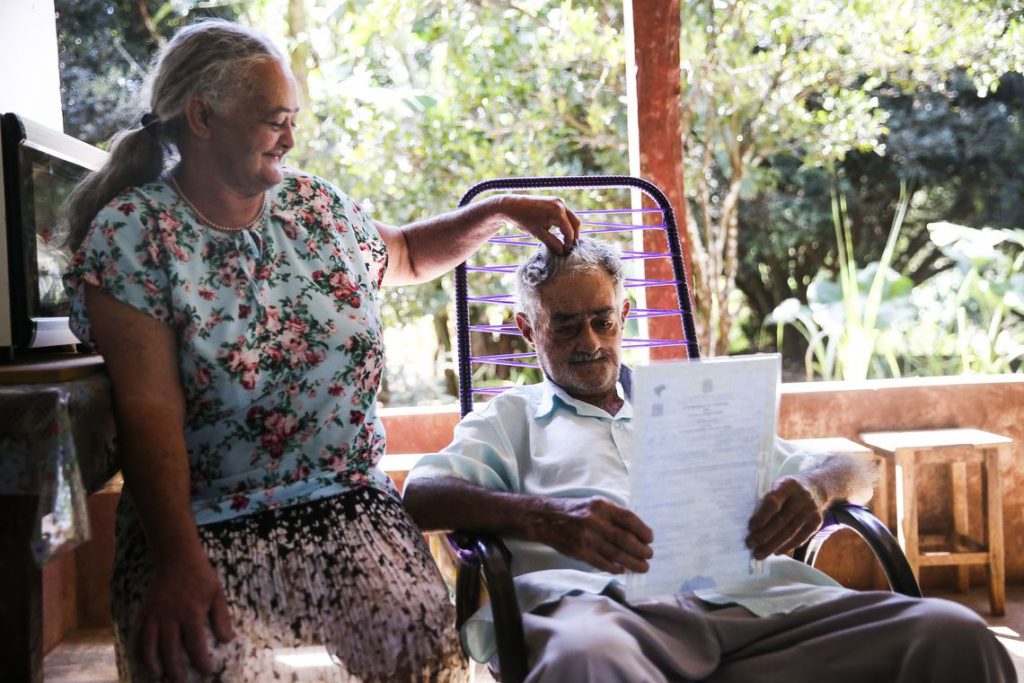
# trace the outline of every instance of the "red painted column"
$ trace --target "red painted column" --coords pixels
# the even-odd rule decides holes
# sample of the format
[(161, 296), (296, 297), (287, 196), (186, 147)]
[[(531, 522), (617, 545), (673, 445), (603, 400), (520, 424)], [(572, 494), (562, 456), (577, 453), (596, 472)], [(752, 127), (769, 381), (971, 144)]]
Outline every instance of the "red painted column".
[[(630, 143), (631, 171), (660, 187), (674, 208), (684, 261), (689, 268), (690, 248), (686, 225), (686, 204), (684, 190), (679, 36), (681, 29), (679, 0), (624, 0), (626, 26), (627, 48), (632, 54), (632, 61), (627, 57), (627, 78), (634, 81), (627, 84), (632, 132)], [(680, 339), (682, 335), (678, 316), (650, 319), (650, 333), (653, 338)], [(657, 287), (647, 289), (648, 305), (653, 308), (676, 308), (676, 299), (673, 287)], [(645, 261), (646, 277), (654, 279), (672, 279), (671, 267), (667, 260), (658, 259)], [(665, 250), (664, 232), (644, 231), (644, 249), (649, 250)], [(682, 346), (652, 349), (652, 359), (685, 358)], [(645, 215), (645, 221), (655, 223), (657, 214)], [(688, 289), (693, 295), (692, 276), (688, 274)], [(653, 206), (645, 197), (644, 206)]]

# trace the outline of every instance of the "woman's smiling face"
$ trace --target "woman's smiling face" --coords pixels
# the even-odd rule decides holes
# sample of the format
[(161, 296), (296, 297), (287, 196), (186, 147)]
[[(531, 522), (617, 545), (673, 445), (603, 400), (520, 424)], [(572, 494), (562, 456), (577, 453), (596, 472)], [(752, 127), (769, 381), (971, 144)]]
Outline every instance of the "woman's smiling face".
[(298, 105), (294, 80), (287, 68), (278, 62), (270, 60), (253, 64), (244, 76), (247, 87), (228, 111), (213, 114), (210, 121), (210, 142), (215, 151), (214, 160), (227, 183), (243, 194), (258, 194), (279, 183), (284, 177), (282, 160), (294, 145), (293, 133)]

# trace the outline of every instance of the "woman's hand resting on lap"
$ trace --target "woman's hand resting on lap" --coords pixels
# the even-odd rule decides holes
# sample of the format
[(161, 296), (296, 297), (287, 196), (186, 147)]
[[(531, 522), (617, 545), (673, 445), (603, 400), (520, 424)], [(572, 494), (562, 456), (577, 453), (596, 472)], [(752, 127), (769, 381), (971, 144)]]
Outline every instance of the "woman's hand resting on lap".
[(187, 679), (186, 661), (202, 675), (210, 675), (213, 665), (205, 629), (210, 629), (218, 642), (227, 642), (234, 638), (226, 597), (219, 578), (206, 557), (196, 553), (187, 553), (182, 556), (157, 564), (152, 580), (143, 599), (138, 622), (138, 646), (140, 655), (155, 679), (176, 683)]

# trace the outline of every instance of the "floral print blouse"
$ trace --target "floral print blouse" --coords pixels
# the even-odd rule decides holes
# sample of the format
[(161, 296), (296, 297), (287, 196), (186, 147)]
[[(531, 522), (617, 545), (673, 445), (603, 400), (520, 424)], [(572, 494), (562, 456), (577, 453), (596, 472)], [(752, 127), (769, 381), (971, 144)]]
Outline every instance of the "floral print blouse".
[(72, 303), (71, 328), (82, 341), (93, 341), (83, 296), (86, 282), (173, 328), (177, 338), (180, 376), (186, 403), (185, 437), (190, 459), (192, 508), (199, 525), (259, 511), (321, 498), (362, 486), (387, 487), (386, 480), (374, 467), (384, 452), (384, 431), (376, 412), (376, 396), (383, 366), (378, 294), (388, 254), (371, 218), (357, 204), (325, 180), (292, 172), (268, 193), (268, 212), (261, 225), (232, 234), (206, 228), (164, 180), (128, 189), (99, 212), (64, 279)]

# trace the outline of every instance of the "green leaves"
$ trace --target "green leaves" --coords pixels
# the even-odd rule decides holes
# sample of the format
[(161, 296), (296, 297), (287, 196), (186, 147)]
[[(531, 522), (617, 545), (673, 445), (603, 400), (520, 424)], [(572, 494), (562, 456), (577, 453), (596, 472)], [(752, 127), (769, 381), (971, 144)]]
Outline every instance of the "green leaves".
[(1019, 368), (1024, 354), (1024, 230), (1010, 229), (975, 228), (943, 222), (928, 225), (932, 240), (952, 262), (952, 266), (916, 288), (914, 297), (921, 311), (918, 331), (911, 339), (908, 356), (919, 361), (927, 353), (924, 347), (932, 347), (931, 360), (920, 363), (929, 370), (940, 363), (943, 370), (949, 372), (982, 373), (1012, 372)]
[(951, 266), (916, 287), (910, 279), (877, 262), (860, 269), (851, 261), (838, 284), (823, 270), (808, 289), (807, 305), (792, 297), (776, 307), (765, 323), (776, 324), (780, 348), (785, 327), (792, 327), (809, 343), (805, 364), (808, 378), (845, 379), (927, 374), (996, 373), (1017, 371), (1024, 356), (1024, 230), (974, 228), (943, 222), (928, 225), (933, 242), (951, 261)]
[(899, 341), (898, 327), (902, 322), (915, 319), (916, 311), (910, 299), (914, 282), (891, 268), (897, 242), (911, 198), (909, 187), (902, 185), (899, 205), (892, 221), (886, 245), (881, 260), (860, 269), (857, 264), (844, 196), (833, 190), (833, 214), (839, 270), (837, 282), (830, 271), (821, 270), (807, 290), (807, 306), (794, 299), (790, 299), (777, 306), (765, 323), (777, 325), (777, 341), (781, 349), (785, 325), (793, 326), (809, 343), (804, 366), (809, 380), (817, 374), (826, 379), (862, 380), (872, 376), (900, 375), (898, 359)]
[[(309, 106), (315, 115), (298, 137), (292, 163), (337, 183), (379, 220), (400, 225), (454, 208), (465, 191), (479, 180), (503, 176), (623, 173), (628, 169), (624, 98), (625, 92), (621, 7), (601, 2), (557, 2), (534, 0), (513, 3), (467, 3), (450, 0), (348, 2), (313, 20), (318, 6), (306, 3), (312, 24), (320, 24), (309, 36), (316, 66), (309, 72)], [(421, 287), (385, 290), (385, 326), (395, 332), (417, 318), (432, 316), (444, 325), (452, 282), (447, 277)], [(502, 313), (480, 306), (472, 310), (473, 319), (489, 319)], [(447, 343), (440, 331), (438, 341), (420, 345), (429, 353)], [(388, 373), (396, 390), (402, 384), (391, 366)], [(488, 257), (498, 264), (510, 256), (496, 252)], [(272, 19), (270, 7), (257, 24)], [(496, 281), (483, 286), (506, 287)], [(574, 207), (581, 202), (567, 197)]]

